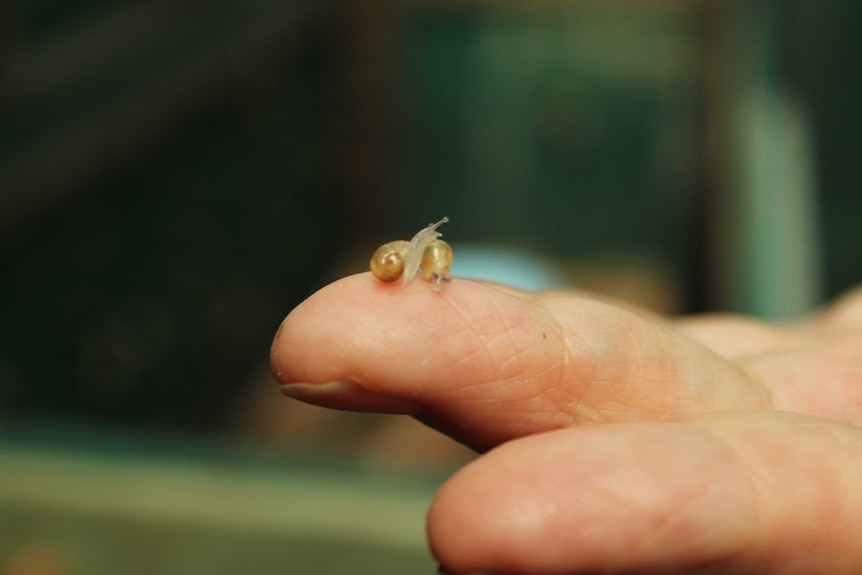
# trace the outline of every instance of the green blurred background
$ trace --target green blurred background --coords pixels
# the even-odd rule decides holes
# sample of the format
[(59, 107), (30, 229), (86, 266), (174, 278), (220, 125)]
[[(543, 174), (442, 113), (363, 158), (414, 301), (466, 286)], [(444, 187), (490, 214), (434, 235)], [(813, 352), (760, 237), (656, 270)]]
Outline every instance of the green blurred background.
[(421, 539), (422, 512), (437, 484), (470, 454), (398, 418), (331, 414), (281, 401), (267, 375), (268, 344), (282, 317), (319, 286), (365, 267), (373, 247), (448, 215), (447, 241), (513, 251), (543, 262), (562, 283), (595, 289), (670, 313), (720, 309), (785, 319), (800, 314), (862, 280), (862, 251), (859, 247), (862, 78), (860, 74), (862, 6), (851, 0), (719, 1), (332, 1), (2, 0), (0, 18), (0, 573), (226, 572), (371, 573), (434, 571)]

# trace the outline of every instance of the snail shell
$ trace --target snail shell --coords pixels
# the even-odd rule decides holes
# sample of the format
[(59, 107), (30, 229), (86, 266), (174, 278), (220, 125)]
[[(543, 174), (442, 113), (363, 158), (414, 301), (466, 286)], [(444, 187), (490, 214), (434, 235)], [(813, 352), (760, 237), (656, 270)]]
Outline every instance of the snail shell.
[(410, 242), (403, 240), (397, 240), (381, 245), (374, 253), (370, 262), (370, 267), (373, 274), (378, 280), (385, 282), (393, 282), (402, 277), (405, 263), (407, 259), (410, 249)]
[(404, 285), (411, 282), (421, 264), (424, 279), (433, 280), (435, 292), (442, 288), (442, 282), (450, 282), (450, 272), (449, 267), (453, 259), (452, 249), (448, 243), (438, 239), (442, 234), (436, 230), (441, 225), (449, 221), (446, 216), (437, 223), (433, 223), (419, 231), (410, 241), (398, 240), (386, 243), (375, 251), (370, 262), (371, 271), (378, 280), (385, 282), (393, 282), (402, 277)]
[(442, 282), (446, 282), (450, 281), (450, 266), (453, 260), (453, 252), (451, 246), (443, 240), (438, 239), (431, 242), (424, 250), (421, 263), (423, 277), (427, 280), (432, 280), (435, 291), (442, 289)]

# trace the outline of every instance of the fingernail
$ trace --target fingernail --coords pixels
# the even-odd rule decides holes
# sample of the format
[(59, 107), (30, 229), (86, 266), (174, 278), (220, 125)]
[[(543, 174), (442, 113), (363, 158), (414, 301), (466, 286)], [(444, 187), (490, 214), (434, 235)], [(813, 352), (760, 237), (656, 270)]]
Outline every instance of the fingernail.
[(340, 380), (324, 383), (298, 383), (282, 384), (279, 389), (283, 395), (307, 403), (330, 408), (352, 411), (399, 414), (412, 414), (418, 411), (419, 406), (417, 402), (393, 396), (381, 394), (371, 391), (356, 383), (348, 380)]

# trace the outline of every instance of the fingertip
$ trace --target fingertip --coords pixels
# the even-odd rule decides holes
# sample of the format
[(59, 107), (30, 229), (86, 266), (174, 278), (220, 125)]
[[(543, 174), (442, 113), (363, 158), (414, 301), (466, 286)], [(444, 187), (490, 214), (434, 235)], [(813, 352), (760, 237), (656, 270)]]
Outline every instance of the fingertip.
[[(487, 340), (507, 330), (514, 316), (522, 322), (530, 317), (530, 304), (507, 289), (456, 277), (439, 292), (419, 277), (408, 285), (381, 283), (368, 272), (340, 279), (316, 292), (291, 311), (277, 331), (271, 347), (270, 359), (273, 372), (280, 383), (307, 382), (322, 382), (346, 379), (359, 382), (372, 391), (412, 393), (432, 381), (438, 385), (453, 381), (452, 366), (458, 366), (462, 356), (474, 354), (485, 346)], [(476, 363), (484, 358), (479, 354), (471, 364), (464, 366), (470, 375), (477, 374)], [(485, 360), (480, 367), (488, 372), (497, 368), (492, 361)], [(534, 332), (540, 336), (551, 328), (539, 326)], [(446, 381), (440, 382), (440, 376), (448, 371)]]
[(286, 317), (279, 325), (273, 338), (270, 348), (269, 358), (271, 371), (276, 380), (280, 384), (288, 383), (285, 380), (285, 375), (281, 364), (279, 340), (286, 320)]

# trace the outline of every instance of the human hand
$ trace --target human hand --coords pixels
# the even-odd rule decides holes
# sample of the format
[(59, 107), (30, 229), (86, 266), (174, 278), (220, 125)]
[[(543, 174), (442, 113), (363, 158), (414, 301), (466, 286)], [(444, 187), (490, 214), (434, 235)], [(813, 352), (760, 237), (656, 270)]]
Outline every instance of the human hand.
[(436, 557), (454, 574), (481, 571), (533, 575), (599, 572), (671, 573), (862, 573), (862, 408), (862, 292), (847, 298), (827, 313), (798, 326), (776, 328), (738, 318), (705, 318), (673, 323), (572, 292), (536, 294), (460, 279), (438, 294), (419, 281), (406, 286), (383, 286), (364, 273), (329, 285), (295, 309), (282, 324), (272, 347), (272, 367), (286, 395), (327, 407), (410, 414), (481, 451), (492, 450), (460, 471), (438, 492), (428, 516), (428, 536)]

